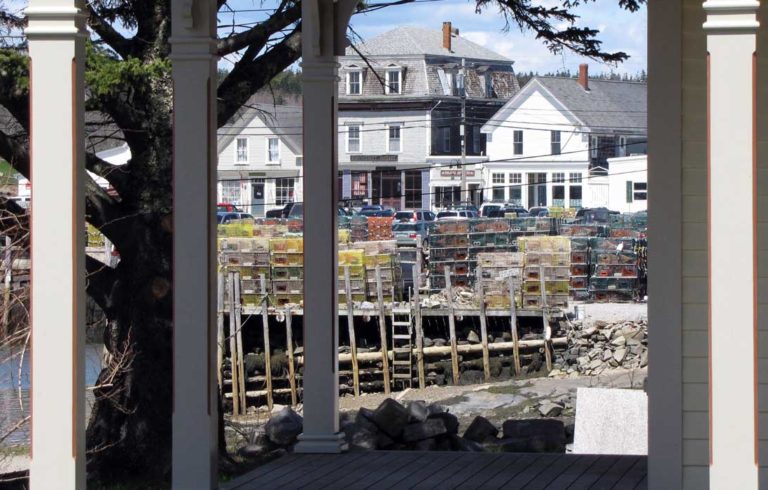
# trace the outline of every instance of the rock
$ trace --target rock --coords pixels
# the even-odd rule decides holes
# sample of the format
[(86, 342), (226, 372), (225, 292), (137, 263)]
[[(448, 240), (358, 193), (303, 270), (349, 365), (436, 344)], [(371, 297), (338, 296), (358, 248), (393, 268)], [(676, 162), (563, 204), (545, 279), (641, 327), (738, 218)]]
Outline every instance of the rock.
[(604, 321), (598, 320), (593, 323), (594, 327), (598, 329), (602, 329), (608, 326), (608, 323)]
[(392, 447), (395, 443), (395, 441), (384, 433), (379, 431), (376, 435), (375, 440), (376, 447), (380, 449), (387, 449)]
[(640, 354), (640, 367), (646, 367), (648, 363), (648, 355), (647, 351), (645, 351)]
[(404, 428), (408, 422), (410, 415), (408, 410), (394, 399), (386, 398), (373, 413), (372, 419), (379, 429), (391, 437), (396, 439), (400, 437)]
[(435, 403), (432, 403), (428, 405), (427, 406), (428, 417), (431, 417), (437, 414), (445, 413), (449, 412), (447, 408), (439, 404)]
[(434, 345), (434, 341), (431, 338), (425, 337), (423, 339), (423, 346), (426, 347), (431, 347)]
[(597, 328), (593, 327), (589, 327), (581, 331), (581, 337), (584, 338), (588, 338), (592, 336), (597, 332)]
[(353, 429), (356, 433), (359, 430), (366, 430), (374, 434), (379, 431), (378, 427), (373, 421), (373, 411), (363, 407), (358, 412), (355, 419), (355, 428)]
[(503, 431), (504, 439), (524, 439), (528, 441), (526, 450), (533, 452), (564, 452), (565, 448), (565, 431), (563, 422), (556, 419), (527, 419), (519, 420), (511, 419), (504, 422), (503, 427)]
[(602, 353), (600, 349), (594, 348), (596, 349), (593, 349), (589, 352), (587, 357), (591, 360), (597, 359), (601, 357)]
[(480, 416), (476, 416), (464, 432), (463, 438), (474, 442), (481, 443), (490, 437), (496, 438), (499, 432), (499, 431), (487, 418)]
[(604, 362), (606, 362), (613, 358), (614, 354), (613, 353), (610, 349), (606, 349), (603, 351), (602, 360)]
[(413, 449), (419, 451), (434, 451), (437, 447), (437, 443), (435, 439), (431, 438), (418, 441), (413, 444)]
[(257, 444), (249, 444), (239, 449), (238, 452), (239, 455), (244, 458), (255, 458), (265, 453), (269, 452), (265, 447)]
[(443, 420), (439, 418), (432, 418), (424, 422), (408, 424), (404, 429), (402, 433), (402, 440), (406, 442), (413, 442), (433, 438), (447, 433), (447, 429)]
[(462, 372), (460, 376), (460, 384), (463, 385), (479, 384), (484, 382), (484, 373), (479, 370), (467, 370)]
[(626, 356), (627, 352), (628, 351), (624, 348), (618, 348), (613, 354), (613, 359), (619, 364), (623, 362)]
[(441, 347), (446, 345), (447, 343), (445, 339), (437, 338), (432, 340), (435, 346)]
[(285, 407), (279, 412), (271, 417), (267, 422), (265, 426), (265, 432), (270, 441), (281, 447), (287, 447), (295, 443), (298, 436), (303, 430), (303, 418), (295, 412), (289, 407)]
[(480, 339), (478, 335), (474, 330), (470, 330), (470, 331), (467, 337), (467, 341), (471, 344), (476, 344), (480, 343)]
[(409, 419), (410, 422), (422, 422), (426, 421), (429, 415), (428, 408), (425, 401), (411, 401), (407, 403), (406, 407), (408, 410), (410, 418)]
[(574, 440), (575, 427), (575, 423), (569, 423), (564, 425), (565, 432), (566, 442), (572, 444)]
[(502, 333), (502, 338), (504, 342), (508, 342), (512, 340), (512, 337), (511, 332), (506, 332), (506, 331)]
[(618, 347), (623, 346), (626, 344), (626, 339), (625, 337), (620, 335), (621, 336), (618, 336), (612, 340), (611, 339), (611, 344)]
[(429, 419), (441, 419), (445, 425), (446, 429), (449, 434), (457, 434), (460, 425), (457, 417), (449, 412), (443, 412), (432, 415), (430, 415)]
[(377, 440), (378, 438), (377, 433), (369, 432), (371, 431), (363, 429), (361, 430), (356, 430), (352, 435), (350, 443), (350, 447), (353, 449), (370, 450), (374, 450), (378, 448)]
[(554, 369), (547, 375), (550, 377), (557, 377), (561, 375), (562, 375), (562, 371), (559, 369)]
[(498, 441), (496, 445), (499, 450), (503, 452), (527, 452), (529, 445), (527, 438), (504, 438)]
[(587, 365), (587, 369), (597, 369), (603, 366), (603, 361), (599, 359), (596, 359), (592, 361)]
[(555, 417), (559, 416), (562, 412), (563, 408), (561, 405), (550, 402), (545, 402), (540, 405), (538, 409), (540, 414), (544, 417)]

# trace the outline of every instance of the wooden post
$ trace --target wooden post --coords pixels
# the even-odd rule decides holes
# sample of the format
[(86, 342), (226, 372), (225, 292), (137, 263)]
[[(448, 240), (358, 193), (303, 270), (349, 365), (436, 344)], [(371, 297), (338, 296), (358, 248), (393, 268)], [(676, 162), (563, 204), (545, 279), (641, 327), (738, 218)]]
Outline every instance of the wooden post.
[(9, 314), (11, 305), (10, 304), (10, 297), (12, 278), (13, 261), (12, 259), (11, 238), (8, 236), (5, 237), (5, 244), (3, 252), (4, 281), (3, 298), (2, 325), (0, 329), (0, 339), (5, 339), (8, 332)]
[(224, 302), (224, 291), (225, 283), (223, 271), (219, 271), (217, 275), (217, 375), (220, 397), (224, 398), (224, 387), (222, 369), (224, 354), (225, 337), (224, 330), (224, 311), (225, 307)]
[(458, 385), (460, 376), (459, 369), (457, 344), (455, 323), (451, 279), (451, 273), (447, 265), (444, 269), (444, 274), (446, 285), (446, 292), (448, 299), (449, 321), (449, 329), (451, 349), (452, 371), (453, 381), (455, 385)]
[(541, 296), (542, 306), (541, 305), (542, 313), (543, 332), (545, 340), (544, 347), (545, 360), (548, 372), (552, 370), (552, 357), (549, 349), (547, 340), (552, 336), (548, 333), (552, 330), (549, 325), (548, 312), (548, 306), (545, 276), (544, 269), (544, 265), (539, 264)]
[(265, 364), (266, 387), (267, 397), (267, 405), (269, 410), (271, 411), (273, 407), (272, 374), (271, 365), (271, 355), (270, 340), (269, 336), (270, 332), (269, 327), (268, 304), (268, 299), (265, 275), (260, 273), (260, 285), (262, 297), (261, 306), (264, 342)]
[(377, 264), (375, 268), (377, 293), (379, 316), (379, 325), (381, 346), (382, 354), (384, 385), (385, 394), (390, 394), (391, 388), (388, 353), (388, 348), (386, 330), (386, 318), (384, 309), (383, 292), (380, 270), (380, 266)]
[(285, 312), (287, 347), (288, 366), (289, 376), (289, 382), (291, 393), (291, 402), (292, 406), (296, 406), (298, 402), (297, 398), (296, 381), (295, 375), (294, 352), (292, 330), (292, 314), (290, 308), (286, 308)]
[[(426, 386), (425, 379), (423, 330), (420, 299), (419, 284), (420, 270), (416, 269), (416, 263), (412, 271), (414, 285), (412, 298), (415, 317), (415, 323), (416, 343), (417, 353), (416, 351), (419, 386), (423, 390)], [(417, 246), (420, 246), (420, 239), (417, 235)], [(419, 252), (416, 253), (418, 257)]]
[(229, 321), (229, 341), (230, 347), (232, 400), (233, 406), (233, 416), (237, 416), (240, 414), (239, 393), (239, 375), (237, 365), (237, 344), (236, 340), (235, 311), (235, 290), (234, 286), (236, 275), (232, 271), (228, 275), (227, 287), (228, 297)]
[(552, 362), (551, 341), (551, 328), (549, 319), (548, 315), (545, 310), (543, 313), (544, 337), (544, 346), (545, 360), (548, 372), (552, 370)]
[(414, 269), (416, 273), (414, 276), (414, 290), (420, 290), (421, 285), (423, 253), (423, 242), (421, 236), (417, 234), (416, 241), (416, 260), (414, 265)]
[(352, 296), (351, 284), (349, 266), (345, 264), (344, 268), (346, 297), (347, 305), (347, 315), (348, 331), (352, 360), (353, 382), (354, 394), (356, 397), (360, 395), (359, 380), (359, 369), (357, 361), (356, 336), (354, 326), (354, 310)]
[(485, 294), (481, 279), (482, 277), (482, 266), (478, 266), (476, 270), (476, 288), (479, 292), (480, 304), (480, 317), (481, 339), (483, 354), (483, 361), (484, 377), (486, 381), (489, 381), (491, 376), (490, 371), (489, 356), (488, 341)]
[(508, 285), (510, 300), (510, 318), (511, 332), (513, 344), (513, 355), (515, 374), (520, 374), (522, 370), (520, 362), (519, 345), (517, 326), (517, 318), (515, 297), (514, 278), (509, 276), (508, 281)]
[(241, 311), (242, 307), (241, 300), (241, 285), (239, 272), (236, 272), (234, 281), (235, 301), (236, 306), (235, 311), (236, 342), (237, 356), (237, 364), (239, 385), (240, 405), (243, 413), (245, 413), (247, 406), (245, 384), (244, 357), (242, 334), (242, 324)]

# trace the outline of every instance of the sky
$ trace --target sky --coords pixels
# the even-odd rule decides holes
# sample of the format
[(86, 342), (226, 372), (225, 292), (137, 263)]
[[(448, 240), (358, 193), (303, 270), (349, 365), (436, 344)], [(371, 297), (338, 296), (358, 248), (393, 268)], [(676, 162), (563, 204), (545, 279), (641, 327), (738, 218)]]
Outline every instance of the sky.
[[(568, 69), (573, 73), (577, 72), (579, 63), (590, 63), (590, 73), (611, 72), (634, 74), (647, 67), (647, 11), (645, 7), (635, 13), (628, 12), (618, 7), (618, 0), (596, 0), (573, 10), (580, 18), (577, 25), (599, 29), (604, 50), (626, 52), (631, 58), (618, 66), (601, 64), (593, 60), (587, 60), (567, 51), (553, 56), (531, 32), (522, 32), (515, 26), (505, 33), (503, 17), (497, 11), (490, 9), (477, 15), (474, 0), (416, 0), (416, 3), (387, 7), (368, 14), (353, 15), (351, 25), (362, 38), (366, 39), (402, 25), (411, 25), (440, 30), (444, 21), (451, 21), (454, 27), (459, 28), (461, 36), (514, 60), (516, 72), (533, 72), (545, 73)], [(219, 26), (231, 24), (234, 16), (238, 25), (248, 24), (260, 20), (265, 15), (261, 10), (277, 4), (275, 0), (229, 0), (228, 4), (237, 11), (234, 15), (223, 10), (219, 12)], [(21, 9), (28, 3), (24, 0), (0, 0), (0, 4)], [(533, 5), (556, 6), (561, 4), (563, 0), (532, 0)], [(224, 59), (220, 65), (225, 67), (230, 64)], [(225, 35), (228, 29), (221, 29), (219, 35)], [(369, 0), (370, 4), (388, 0)]]
[[(618, 0), (602, 0), (580, 7), (574, 11), (581, 17), (576, 25), (592, 27), (600, 31), (599, 39), (603, 41), (603, 49), (609, 51), (623, 51), (630, 55), (630, 59), (621, 65), (616, 66), (601, 64), (593, 60), (587, 60), (570, 52), (554, 55), (548, 51), (532, 32), (520, 32), (516, 26), (505, 32), (505, 23), (502, 16), (495, 10), (487, 10), (480, 14), (475, 13), (475, 2), (462, 0), (442, 0), (438, 2), (424, 2), (385, 8), (372, 13), (353, 16), (351, 26), (365, 39), (402, 25), (411, 25), (440, 30), (444, 21), (451, 21), (454, 27), (459, 28), (461, 36), (514, 60), (516, 72), (533, 71), (543, 73), (559, 71), (564, 68), (577, 73), (579, 63), (589, 63), (591, 73), (613, 72), (633, 74), (647, 68), (647, 11), (645, 7), (638, 12), (630, 13), (618, 7)], [(560, 4), (555, 0), (540, 0), (540, 4), (550, 6)]]

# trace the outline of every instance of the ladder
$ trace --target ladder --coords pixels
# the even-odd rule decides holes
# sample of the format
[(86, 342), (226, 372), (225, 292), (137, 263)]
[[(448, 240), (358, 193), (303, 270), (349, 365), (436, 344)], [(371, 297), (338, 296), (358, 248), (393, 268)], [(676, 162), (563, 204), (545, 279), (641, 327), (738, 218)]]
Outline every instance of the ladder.
[(412, 386), (413, 373), (412, 372), (412, 335), (413, 331), (412, 324), (412, 312), (411, 308), (394, 308), (391, 310), (392, 330), (392, 347), (393, 355), (391, 368), (392, 374), (393, 385), (401, 384), (403, 388)]

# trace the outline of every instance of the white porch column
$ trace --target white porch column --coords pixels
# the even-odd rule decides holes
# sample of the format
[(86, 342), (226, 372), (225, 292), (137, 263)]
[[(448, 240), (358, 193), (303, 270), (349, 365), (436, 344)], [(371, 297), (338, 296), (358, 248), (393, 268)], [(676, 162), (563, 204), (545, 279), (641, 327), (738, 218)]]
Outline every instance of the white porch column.
[(304, 351), (304, 433), (299, 437), (296, 452), (339, 453), (346, 448), (338, 423), (338, 368), (337, 261), (338, 143), (337, 93), (338, 85), (336, 55), (344, 53), (347, 23), (357, 0), (308, 0), (302, 3), (302, 74), (304, 93), (313, 95), (303, 99), (304, 155), (311, 155), (311, 162), (305, 166), (304, 213), (305, 258)]
[(172, 0), (172, 66), (174, 90), (174, 126), (173, 199), (174, 213), (173, 278), (174, 350), (173, 373), (174, 386), (172, 484), (175, 489), (202, 488), (215, 488), (217, 484), (217, 396), (215, 368), (216, 336), (216, 316), (215, 303), (217, 283), (214, 266), (215, 262), (216, 132), (215, 114), (216, 60), (214, 55), (216, 32), (216, 2), (212, 0)]
[(31, 485), (34, 489), (60, 488), (69, 489), (85, 487), (84, 339), (85, 335), (84, 242), (84, 94), (83, 81), (85, 21), (80, 0), (31, 0), (26, 12), (29, 22), (26, 34), (29, 41), (30, 71), (30, 149), (33, 212), (31, 257), (33, 266), (31, 278), (32, 376), (31, 411), (32, 416)]
[[(754, 489), (758, 488), (756, 344), (757, 340), (756, 163), (755, 138), (755, 59), (758, 0), (712, 0), (704, 3), (709, 61), (708, 99), (709, 103), (709, 208), (710, 354), (710, 489)], [(732, 410), (733, 400), (738, 398), (747, 411), (734, 418)]]

